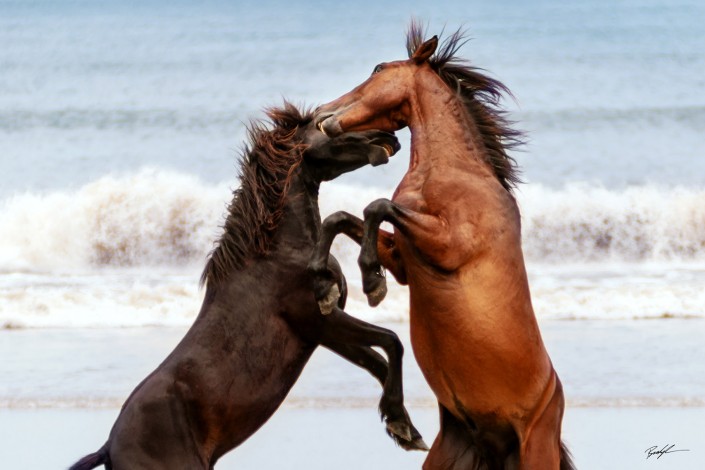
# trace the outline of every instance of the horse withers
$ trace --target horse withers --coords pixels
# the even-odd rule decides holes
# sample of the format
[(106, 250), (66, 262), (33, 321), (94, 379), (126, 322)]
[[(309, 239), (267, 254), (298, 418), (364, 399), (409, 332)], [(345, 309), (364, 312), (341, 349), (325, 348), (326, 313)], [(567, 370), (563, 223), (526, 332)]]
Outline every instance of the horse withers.
[[(411, 422), (403, 404), (401, 365), (403, 348), (394, 332), (355, 319), (344, 312), (346, 282), (335, 259), (331, 257), (327, 276), (342, 294), (331, 315), (322, 316), (313, 293), (313, 275), (306, 269), (319, 235), (320, 221), (317, 198), (320, 183), (363, 166), (385, 163), (400, 147), (394, 135), (376, 130), (348, 133), (329, 139), (313, 127), (312, 113), (302, 113), (288, 103), (282, 108), (269, 110), (270, 125), (252, 123), (241, 163), (241, 187), (234, 192), (221, 238), (210, 255), (202, 279), (207, 286), (201, 312), (185, 336), (163, 363), (135, 389), (123, 406), (104, 447), (70, 467), (74, 470), (90, 469), (102, 464), (112, 470), (159, 469), (211, 469), (220, 457), (243, 442), (265, 423), (281, 404), (316, 347), (320, 344), (368, 371), (384, 385), (379, 408), (390, 435), (404, 449), (426, 449), (425, 444)], [(373, 350), (372, 346), (381, 346), (389, 360)]]
[[(425, 461), (424, 469), (506, 469), (541, 470), (574, 468), (569, 454), (561, 441), (561, 425), (564, 406), (563, 388), (545, 349), (533, 310), (521, 246), (520, 214), (512, 190), (518, 179), (515, 163), (507, 151), (521, 143), (522, 134), (512, 129), (498, 103), (508, 89), (455, 55), (464, 42), (460, 30), (448, 38), (438, 50), (438, 37), (424, 41), (421, 26), (413, 23), (406, 40), (410, 59), (379, 64), (365, 82), (317, 111), (317, 127), (328, 136), (374, 128), (392, 132), (408, 125), (411, 132), (410, 166), (390, 200), (378, 199), (364, 210), (364, 222), (346, 213), (335, 213), (323, 223), (322, 235), (311, 270), (325, 272), (328, 247), (338, 231), (362, 238), (359, 262), (363, 275), (363, 288), (372, 306), (381, 302), (386, 291), (382, 265), (399, 281), (409, 286), (411, 340), (416, 360), (439, 402), (441, 427)], [(316, 297), (323, 300), (330, 295), (332, 282), (321, 275), (316, 284)], [(394, 234), (378, 229), (384, 220), (394, 225)]]

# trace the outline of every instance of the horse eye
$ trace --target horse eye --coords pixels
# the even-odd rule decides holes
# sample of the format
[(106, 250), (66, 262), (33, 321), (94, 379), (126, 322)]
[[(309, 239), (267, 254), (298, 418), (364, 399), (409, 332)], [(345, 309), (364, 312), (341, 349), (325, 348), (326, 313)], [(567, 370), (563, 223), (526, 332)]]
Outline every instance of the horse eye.
[(384, 69), (383, 68), (382, 64), (378, 64), (374, 69), (372, 74), (375, 74), (380, 72)]

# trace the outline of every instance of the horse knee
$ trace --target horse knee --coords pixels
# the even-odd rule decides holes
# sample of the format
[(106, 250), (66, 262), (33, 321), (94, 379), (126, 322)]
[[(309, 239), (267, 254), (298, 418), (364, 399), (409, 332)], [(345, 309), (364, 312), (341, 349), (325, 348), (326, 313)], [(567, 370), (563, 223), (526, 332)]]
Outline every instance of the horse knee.
[(361, 270), (363, 274), (367, 272), (377, 272), (380, 266), (377, 253), (366, 250), (363, 249), (360, 253), (358, 260), (358, 265)]
[(372, 217), (380, 216), (386, 213), (387, 209), (391, 203), (390, 199), (381, 198), (374, 201), (367, 205), (363, 211), (363, 215), (366, 220)]
[(395, 358), (400, 362), (402, 360), (404, 352), (404, 347), (397, 334), (390, 330), (386, 330), (383, 338), (383, 342), (380, 346), (387, 351), (390, 361)]
[(344, 211), (338, 211), (326, 217), (323, 222), (321, 227), (323, 231), (329, 231), (335, 234), (339, 233), (343, 225), (349, 221), (352, 216), (348, 213)]
[(404, 351), (404, 347), (402, 343), (396, 334), (392, 332), (392, 338), (393, 346), (397, 355), (400, 359), (403, 357)]

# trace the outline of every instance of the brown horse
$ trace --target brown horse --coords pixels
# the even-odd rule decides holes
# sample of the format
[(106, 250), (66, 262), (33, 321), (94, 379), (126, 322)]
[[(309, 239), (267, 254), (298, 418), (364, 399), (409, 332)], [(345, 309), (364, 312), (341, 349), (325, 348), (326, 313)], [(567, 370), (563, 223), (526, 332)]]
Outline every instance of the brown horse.
[[(362, 242), (359, 264), (363, 272), (363, 287), (372, 306), (380, 302), (386, 290), (380, 263), (401, 283), (409, 285), (411, 339), (416, 359), (439, 403), (441, 428), (425, 462), (425, 469), (573, 469), (570, 456), (561, 441), (561, 425), (564, 406), (562, 387), (543, 343), (532, 307), (521, 246), (520, 214), (511, 190), (518, 180), (514, 162), (506, 152), (521, 142), (521, 133), (511, 129), (497, 103), (507, 88), (455, 56), (464, 41), (460, 30), (447, 39), (436, 53), (438, 38), (423, 41), (423, 31), (413, 23), (406, 40), (410, 59), (377, 65), (369, 79), (342, 97), (318, 109), (317, 126), (328, 136), (374, 128), (392, 131), (408, 126), (411, 132), (411, 158), (408, 170), (391, 199), (380, 199), (366, 207), (364, 224), (349, 214), (337, 213), (325, 222), (316, 255), (311, 264), (312, 270), (323, 270), (332, 237), (341, 231)], [(316, 297), (324, 301), (332, 284), (323, 277), (317, 282)], [(378, 230), (381, 222), (388, 221), (395, 227), (393, 234)], [(331, 298), (320, 306), (327, 310)]]
[[(337, 262), (331, 257), (328, 275), (342, 293), (336, 313), (321, 317), (313, 292), (313, 276), (306, 269), (319, 234), (318, 192), (320, 183), (368, 164), (381, 164), (400, 147), (394, 136), (380, 130), (346, 134), (329, 139), (313, 127), (311, 113), (302, 114), (288, 103), (284, 108), (269, 110), (271, 127), (257, 123), (250, 129), (250, 142), (241, 164), (242, 185), (234, 194), (222, 236), (211, 255), (203, 275), (207, 288), (201, 312), (183, 339), (159, 367), (136, 388), (125, 403), (104, 447), (82, 459), (70, 469), (85, 470), (102, 464), (113, 470), (161, 469), (178, 470), (211, 469), (222, 455), (242, 443), (266, 422), (283, 401), (316, 347), (320, 344), (368, 371), (385, 386), (379, 408), (391, 436), (405, 449), (427, 449), (404, 408), (401, 377), (402, 345), (394, 332), (355, 319), (342, 311), (345, 303), (345, 281)], [(370, 346), (380, 346), (388, 356), (388, 362)]]

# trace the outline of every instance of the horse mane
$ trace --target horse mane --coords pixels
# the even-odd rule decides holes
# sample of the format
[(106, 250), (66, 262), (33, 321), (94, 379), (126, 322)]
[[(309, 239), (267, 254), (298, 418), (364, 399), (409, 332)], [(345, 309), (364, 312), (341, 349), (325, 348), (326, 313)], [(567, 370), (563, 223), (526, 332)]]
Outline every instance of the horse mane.
[(293, 173), (302, 161), (305, 145), (295, 137), (297, 130), (312, 120), (314, 114), (309, 110), (301, 111), (285, 100), (283, 107), (265, 109), (267, 120), (251, 121), (247, 127), (248, 142), (244, 146), (239, 159), (239, 178), (242, 184), (233, 193), (233, 198), (228, 207), (222, 235), (210, 253), (200, 281), (201, 287), (206, 283), (219, 283), (225, 280), (231, 271), (243, 267), (249, 257), (266, 254), (283, 213), (283, 209)]
[[(521, 181), (516, 161), (507, 152), (518, 148), (524, 144), (524, 133), (512, 128), (513, 122), (506, 118), (506, 112), (500, 108), (499, 102), (505, 95), (513, 97), (508, 88), (499, 81), (481, 73), (481, 69), (471, 66), (468, 61), (457, 56), (458, 50), (468, 41), (465, 30), (459, 29), (441, 42), (437, 50), (429, 61), (432, 68), (451, 89), (456, 90), (466, 109), (475, 122), (483, 140), (487, 155), (487, 159), (504, 188), (511, 192)], [(407, 36), (406, 46), (410, 58), (420, 45), (424, 43), (425, 30), (419, 22), (412, 21)]]

